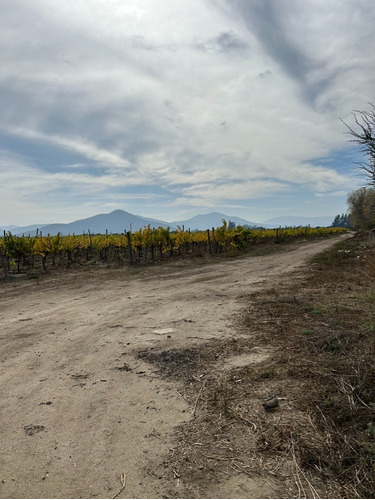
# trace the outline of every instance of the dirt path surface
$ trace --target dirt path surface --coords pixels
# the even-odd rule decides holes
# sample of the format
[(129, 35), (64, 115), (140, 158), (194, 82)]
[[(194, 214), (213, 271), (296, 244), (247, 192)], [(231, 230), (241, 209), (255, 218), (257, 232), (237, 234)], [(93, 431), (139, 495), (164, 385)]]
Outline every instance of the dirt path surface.
[[(338, 238), (328, 240), (298, 243), (288, 251), (260, 257), (249, 256), (200, 264), (195, 261), (176, 262), (153, 268), (90, 271), (61, 275), (49, 275), (39, 280), (22, 280), (0, 284), (0, 415), (0, 497), (5, 498), (112, 498), (122, 489), (121, 474), (126, 474), (126, 484), (119, 498), (156, 498), (180, 495), (182, 486), (179, 481), (167, 482), (160, 471), (168, 452), (175, 444), (175, 429), (191, 419), (193, 409), (179, 393), (178, 384), (162, 376), (136, 355), (141, 349), (165, 350), (195, 346), (210, 340), (237, 336), (232, 317), (241, 310), (240, 296), (288, 278), (313, 255), (331, 246)], [(279, 497), (280, 493), (257, 478), (252, 479), (224, 478), (222, 486), (214, 485), (206, 492), (205, 497), (240, 497)], [(246, 362), (264, 359), (267, 353), (260, 351)], [(226, 368), (218, 362), (217, 370)]]

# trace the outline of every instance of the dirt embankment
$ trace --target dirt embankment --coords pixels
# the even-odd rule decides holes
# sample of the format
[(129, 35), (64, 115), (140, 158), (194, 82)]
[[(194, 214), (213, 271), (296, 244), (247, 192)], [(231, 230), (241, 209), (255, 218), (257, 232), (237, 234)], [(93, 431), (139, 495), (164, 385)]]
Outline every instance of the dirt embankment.
[[(2, 498), (115, 497), (131, 498), (180, 497), (197, 494), (207, 497), (283, 497), (282, 485), (265, 477), (228, 469), (221, 482), (210, 482), (208, 477), (190, 477), (170, 468), (169, 458), (178, 444), (176, 429), (193, 419), (197, 411), (197, 399), (191, 400), (183, 388), (188, 379), (184, 375), (199, 379), (200, 373), (194, 373), (194, 363), (185, 365), (181, 352), (196, 352), (212, 343), (214, 351), (220, 342), (241, 337), (233, 319), (242, 309), (241, 296), (291, 279), (308, 258), (333, 244), (337, 239), (297, 243), (286, 251), (260, 257), (245, 256), (202, 264), (184, 261), (155, 268), (89, 271), (63, 275), (51, 275), (39, 280), (19, 281), (0, 284), (0, 365), (1, 407), (0, 494)], [(245, 355), (225, 357), (224, 350), (212, 366), (216, 374), (236, 366), (263, 361), (272, 354), (272, 346), (261, 347), (254, 345)], [(159, 367), (164, 358), (169, 367), (173, 361), (181, 372), (181, 381), (169, 376), (168, 370), (160, 371), (144, 353), (154, 353)]]

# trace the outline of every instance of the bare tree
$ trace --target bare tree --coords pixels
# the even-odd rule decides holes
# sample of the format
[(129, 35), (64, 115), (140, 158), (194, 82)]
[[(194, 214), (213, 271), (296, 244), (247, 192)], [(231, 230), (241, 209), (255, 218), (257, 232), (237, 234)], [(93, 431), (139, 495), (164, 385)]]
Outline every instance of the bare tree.
[(361, 111), (355, 110), (352, 114), (356, 125), (351, 126), (341, 119), (342, 123), (347, 127), (349, 135), (353, 136), (350, 142), (354, 142), (361, 146), (366, 158), (365, 162), (357, 163), (358, 169), (364, 173), (368, 180), (368, 184), (375, 187), (375, 104), (369, 103), (372, 108), (368, 111)]

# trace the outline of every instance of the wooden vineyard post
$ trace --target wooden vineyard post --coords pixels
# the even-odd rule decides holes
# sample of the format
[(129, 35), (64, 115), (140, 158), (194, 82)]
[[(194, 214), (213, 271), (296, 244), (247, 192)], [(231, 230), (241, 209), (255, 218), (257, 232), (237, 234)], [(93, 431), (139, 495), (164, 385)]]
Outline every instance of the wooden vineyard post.
[(5, 253), (4, 252), (1, 256), (2, 260), (3, 273), (4, 279), (7, 279), (8, 277), (8, 261), (7, 257)]
[(211, 240), (210, 235), (210, 231), (211, 230), (207, 229), (207, 233), (208, 245), (210, 256), (212, 253)]
[(133, 256), (131, 242), (131, 235), (130, 231), (126, 233), (128, 243), (128, 247), (130, 259), (130, 264), (133, 265)]
[(89, 243), (89, 247), (87, 249), (87, 255), (86, 253), (87, 261), (88, 259), (93, 257), (93, 251), (92, 236), (90, 230), (91, 229), (88, 229)]
[[(4, 279), (7, 279), (8, 277), (8, 259), (7, 252), (4, 250), (5, 251), (1, 253), (2, 261), (2, 263)], [(7, 239), (7, 234), (5, 230), (3, 235), (4, 241)]]
[(216, 228), (212, 227), (212, 239), (211, 248), (213, 245), (213, 250), (215, 254), (218, 253), (218, 244), (215, 238), (215, 229)]

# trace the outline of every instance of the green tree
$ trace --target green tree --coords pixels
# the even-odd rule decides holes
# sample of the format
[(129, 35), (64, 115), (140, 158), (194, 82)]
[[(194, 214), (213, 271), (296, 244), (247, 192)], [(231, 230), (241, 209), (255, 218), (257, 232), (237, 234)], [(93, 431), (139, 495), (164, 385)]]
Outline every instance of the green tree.
[(363, 187), (350, 193), (347, 199), (350, 215), (350, 224), (355, 229), (371, 229), (375, 228), (375, 188), (369, 187)]
[(343, 227), (347, 228), (351, 227), (350, 225), (349, 216), (350, 215), (342, 213), (344, 214), (339, 215), (341, 214), (336, 215), (331, 225), (331, 227)]

